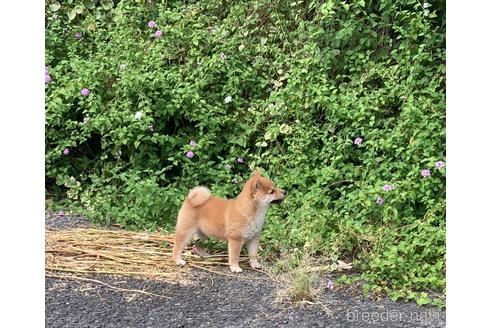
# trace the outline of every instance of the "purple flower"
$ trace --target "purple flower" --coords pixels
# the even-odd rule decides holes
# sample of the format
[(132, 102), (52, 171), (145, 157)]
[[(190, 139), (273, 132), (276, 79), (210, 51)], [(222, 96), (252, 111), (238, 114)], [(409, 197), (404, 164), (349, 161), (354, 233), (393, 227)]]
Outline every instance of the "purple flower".
[(45, 65), (45, 75), (48, 75), (49, 74), (48, 69), (47, 65), (46, 67)]
[(65, 148), (63, 151), (63, 155), (67, 156), (70, 152), (68, 148)]
[(424, 178), (429, 176), (431, 175), (430, 170), (426, 168), (427, 169), (423, 169), (421, 172), (422, 177), (424, 177)]
[(193, 245), (191, 250), (193, 254), (198, 254), (198, 251), (196, 245)]
[(376, 200), (376, 204), (381, 205), (383, 205), (384, 201), (384, 199), (378, 196)]
[(363, 140), (362, 138), (358, 137), (354, 140), (354, 144), (358, 145), (362, 145), (361, 144)]
[(221, 60), (225, 60), (226, 59), (226, 55), (222, 52), (220, 54), (220, 58)]
[(382, 189), (385, 191), (390, 191), (396, 188), (392, 185), (386, 184), (385, 184)]
[(194, 152), (190, 151), (189, 150), (186, 154), (187, 157), (191, 159), (192, 158), (195, 156)]
[(197, 144), (194, 140), (191, 140), (189, 144), (193, 149)]
[(152, 20), (148, 22), (148, 26), (149, 28), (153, 28), (156, 27), (156, 22)]
[(242, 157), (238, 157), (240, 158), (237, 158), (236, 162), (237, 160), (237, 163), (244, 163), (244, 159)]
[(45, 84), (47, 84), (51, 82), (52, 78), (51, 79), (50, 75), (46, 74), (45, 77)]
[(333, 290), (334, 285), (332, 281), (329, 279), (328, 280), (326, 286), (327, 289), (332, 290)]
[(160, 38), (162, 34), (162, 31), (158, 30), (157, 30), (154, 35), (156, 38)]
[(440, 160), (436, 162), (435, 165), (438, 170), (441, 170), (444, 166), (444, 162)]
[(79, 40), (82, 38), (82, 33), (78, 32), (75, 33), (75, 37), (78, 41)]
[(81, 94), (84, 96), (88, 96), (90, 92), (89, 89), (85, 88), (84, 87), (81, 91)]
[(223, 166), (227, 169), (226, 170), (230, 171), (232, 168), (233, 167), (229, 164), (226, 164)]

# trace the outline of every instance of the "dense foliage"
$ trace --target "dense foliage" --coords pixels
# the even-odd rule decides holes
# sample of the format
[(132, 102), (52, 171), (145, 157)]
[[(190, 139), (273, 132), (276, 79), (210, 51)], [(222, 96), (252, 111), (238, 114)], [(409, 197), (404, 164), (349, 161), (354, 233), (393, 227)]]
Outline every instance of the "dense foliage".
[(331, 259), (351, 260), (361, 269), (366, 291), (385, 292), (394, 298), (416, 299), (421, 305), (432, 301), (427, 292), (445, 293), (445, 3), (410, 0), (352, 1), (318, 0), (296, 1), (265, 0), (243, 1), (211, 0), (183, 1), (46, 1), (46, 191), (49, 199), (81, 211), (97, 222), (116, 222), (129, 229), (172, 228), (181, 202), (190, 187), (208, 185), (216, 195), (234, 197), (254, 167), (259, 167), (281, 187), (289, 191), (287, 201), (269, 211), (262, 242), (268, 253), (290, 250), (313, 252)]

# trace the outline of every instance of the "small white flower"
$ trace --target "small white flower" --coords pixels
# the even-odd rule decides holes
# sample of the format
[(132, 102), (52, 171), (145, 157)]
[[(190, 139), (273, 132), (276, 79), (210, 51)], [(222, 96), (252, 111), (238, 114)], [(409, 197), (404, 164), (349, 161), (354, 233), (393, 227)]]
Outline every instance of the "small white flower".
[(124, 70), (126, 68), (126, 64), (120, 64), (119, 66), (120, 70)]
[(137, 111), (135, 114), (135, 119), (141, 119), (142, 115), (142, 112), (141, 111)]
[(430, 12), (428, 9), (424, 9), (424, 13), (423, 14), (424, 16), (428, 16)]
[(238, 47), (239, 52), (240, 51), (242, 51), (243, 50), (245, 46), (242, 44)]
[(424, 9), (429, 7), (429, 3), (425, 2), (424, 1), (423, 7)]
[(224, 103), (230, 103), (232, 101), (232, 97), (231, 96), (227, 96), (224, 100)]

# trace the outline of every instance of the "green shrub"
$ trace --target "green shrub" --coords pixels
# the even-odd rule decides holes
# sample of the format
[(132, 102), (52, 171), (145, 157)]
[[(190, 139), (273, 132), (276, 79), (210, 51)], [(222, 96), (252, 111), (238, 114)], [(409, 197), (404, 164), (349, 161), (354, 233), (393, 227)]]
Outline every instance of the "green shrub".
[[(190, 188), (199, 184), (209, 186), (216, 195), (234, 197), (254, 167), (260, 167), (281, 187), (290, 191), (286, 202), (270, 210), (262, 239), (268, 252), (300, 248), (334, 259), (352, 259), (361, 270), (368, 289), (387, 291), (393, 298), (427, 299), (416, 292), (445, 292), (445, 168), (436, 168), (436, 161), (445, 161), (445, 2), (425, 3), (413, 0), (381, 1), (278, 1), (256, 0), (247, 2), (210, 0), (159, 2), (153, 1), (46, 1), (46, 65), (52, 81), (46, 84), (46, 190), (56, 203), (64, 202), (97, 222), (116, 222), (130, 229), (172, 228), (182, 199)], [(421, 176), (426, 167), (431, 171), (428, 177)], [(386, 183), (395, 189), (383, 191)], [(152, 19), (157, 27), (147, 26)]]

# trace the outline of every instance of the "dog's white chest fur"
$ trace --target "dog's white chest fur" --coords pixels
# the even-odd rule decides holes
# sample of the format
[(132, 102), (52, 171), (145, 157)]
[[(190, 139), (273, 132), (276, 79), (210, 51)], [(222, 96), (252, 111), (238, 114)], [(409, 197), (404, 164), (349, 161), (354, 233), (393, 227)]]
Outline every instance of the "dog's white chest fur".
[(258, 209), (257, 213), (253, 219), (250, 223), (248, 229), (245, 230), (243, 234), (245, 241), (249, 241), (250, 240), (261, 232), (264, 222), (266, 213), (268, 208), (268, 206), (264, 206), (264, 207)]

